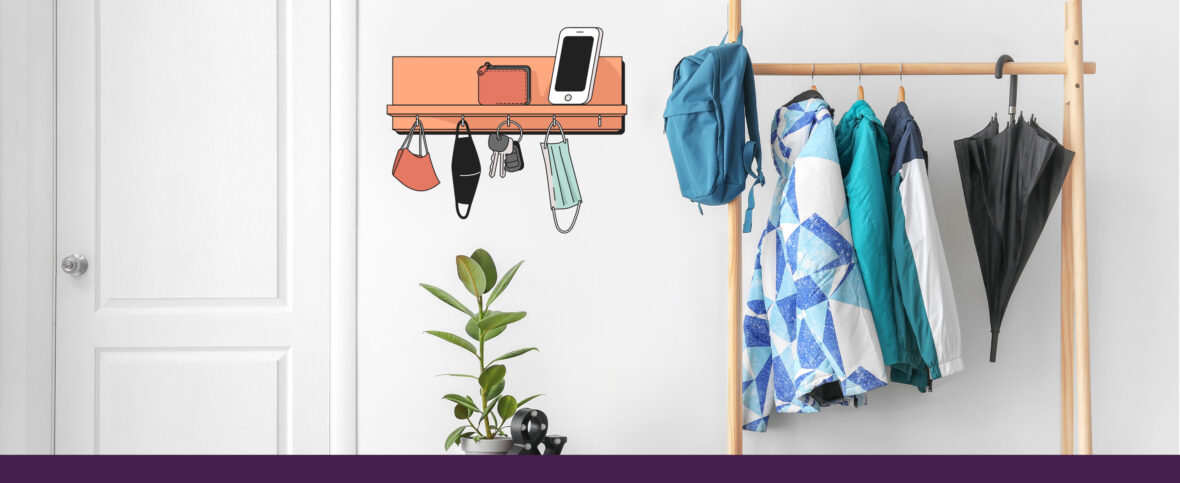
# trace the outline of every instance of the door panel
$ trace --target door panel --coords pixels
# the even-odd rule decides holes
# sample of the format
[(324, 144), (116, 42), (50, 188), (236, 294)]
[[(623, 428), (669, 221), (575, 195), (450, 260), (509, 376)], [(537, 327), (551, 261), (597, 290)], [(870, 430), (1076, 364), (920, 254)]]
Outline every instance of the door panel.
[(59, 0), (57, 14), (58, 255), (81, 254), (89, 260), (89, 271), (78, 278), (59, 272), (57, 289), (56, 448), (63, 453), (252, 453), (327, 452), (328, 424), (329, 22), (328, 3), (312, 0)]
[(282, 134), (276, 121), (288, 105), (280, 105), (280, 47), (277, 32), (285, 26), (276, 1), (215, 1), (183, 6), (174, 1), (138, 0), (107, 1), (98, 3), (96, 29), (98, 104), (98, 250), (104, 261), (98, 284), (100, 305), (114, 299), (253, 299), (278, 297), (279, 173), (288, 160), (277, 157)]
[[(245, 453), (275, 453), (281, 446), (289, 402), (283, 393), (290, 373), (285, 349), (204, 348), (199, 350), (173, 348), (148, 350), (102, 350), (97, 353), (97, 452), (167, 454), (182, 452)], [(176, 417), (177, 413), (186, 415), (182, 420)]]

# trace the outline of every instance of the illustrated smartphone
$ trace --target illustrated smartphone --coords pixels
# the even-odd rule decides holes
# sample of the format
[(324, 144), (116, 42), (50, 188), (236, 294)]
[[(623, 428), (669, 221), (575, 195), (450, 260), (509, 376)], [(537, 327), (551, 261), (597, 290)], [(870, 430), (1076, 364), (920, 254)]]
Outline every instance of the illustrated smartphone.
[(584, 104), (590, 101), (592, 93), (603, 32), (601, 28), (593, 27), (568, 27), (561, 30), (558, 42), (548, 101), (552, 104)]

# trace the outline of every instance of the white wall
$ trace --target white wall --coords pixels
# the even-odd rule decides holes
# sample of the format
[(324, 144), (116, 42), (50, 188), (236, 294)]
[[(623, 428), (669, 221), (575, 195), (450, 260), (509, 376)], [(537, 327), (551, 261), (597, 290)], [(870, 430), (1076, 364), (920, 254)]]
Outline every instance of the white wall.
[[(462, 330), (463, 319), (416, 286), (422, 280), (459, 292), (452, 256), (484, 246), (505, 267), (520, 259), (528, 259), (503, 301), (503, 308), (529, 310), (530, 316), (491, 344), (498, 350), (536, 344), (542, 351), (509, 361), (508, 393), (547, 393), (534, 404), (550, 414), (553, 431), (571, 436), (570, 453), (720, 453), (725, 449), (725, 209), (707, 207), (704, 216), (680, 196), (660, 123), (674, 64), (683, 56), (721, 39), (725, 32), (725, 0), (688, 2), (602, 1), (593, 8), (553, 7), (553, 2), (361, 2), (359, 9), (359, 446), (362, 453), (437, 452), (455, 421), (441, 396), (468, 386), (433, 374), (471, 369), (472, 358), (421, 332), (428, 329)], [(1094, 450), (1101, 453), (1177, 452), (1177, 240), (1176, 151), (1177, 5), (1146, 1), (1085, 3), (1086, 59), (1098, 62), (1098, 74), (1086, 79)], [(818, 415), (777, 415), (766, 434), (746, 434), (747, 453), (1052, 453), (1058, 451), (1059, 405), (1059, 213), (1055, 211), (1009, 307), (996, 364), (986, 362), (989, 337), (985, 297), (964, 207), (951, 141), (974, 133), (1006, 105), (1008, 81), (982, 77), (908, 77), (908, 101), (923, 130), (930, 157), (932, 186), (964, 329), (967, 371), (938, 382), (930, 395), (897, 385), (874, 391), (869, 408), (831, 408)], [(526, 169), (505, 179), (482, 179), (470, 220), (460, 221), (453, 214), (449, 169), (452, 138), (442, 134), (428, 139), (442, 186), (425, 193), (411, 192), (388, 175), (400, 138), (383, 112), (390, 99), (390, 55), (549, 55), (562, 26), (601, 26), (605, 31), (602, 55), (622, 55), (627, 63), (627, 131), (622, 136), (572, 136), (571, 147), (586, 202), (575, 231), (563, 237), (551, 227), (537, 135), (524, 139)], [(748, 1), (744, 8), (745, 41), (756, 61), (991, 61), (1006, 52), (1019, 61), (1057, 61), (1062, 58), (1062, 2)], [(1020, 82), (1019, 108), (1060, 136), (1062, 78), (1026, 76)], [(809, 78), (758, 78), (762, 136), (765, 141), (773, 109), (809, 85)], [(896, 77), (865, 77), (866, 97), (882, 118), (895, 101)], [(854, 100), (856, 77), (815, 79), (840, 115)], [(768, 187), (757, 189), (756, 220), (766, 218), (775, 174), (769, 174)], [(749, 266), (757, 237), (746, 234), (744, 260)]]

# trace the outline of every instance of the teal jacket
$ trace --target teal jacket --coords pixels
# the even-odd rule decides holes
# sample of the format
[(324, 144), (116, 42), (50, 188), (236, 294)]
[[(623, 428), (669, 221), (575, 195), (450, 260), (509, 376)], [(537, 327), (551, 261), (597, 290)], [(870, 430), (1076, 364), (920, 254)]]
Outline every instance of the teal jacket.
[(891, 366), (890, 379), (895, 382), (913, 385), (924, 391), (928, 385), (928, 370), (920, 355), (914, 335), (909, 329), (900, 295), (897, 274), (893, 259), (891, 214), (894, 202), (894, 188), (890, 172), (890, 143), (881, 122), (866, 102), (859, 99), (843, 116), (836, 130), (837, 149), (847, 195), (853, 242), (857, 259), (860, 264), (873, 317), (885, 364)]

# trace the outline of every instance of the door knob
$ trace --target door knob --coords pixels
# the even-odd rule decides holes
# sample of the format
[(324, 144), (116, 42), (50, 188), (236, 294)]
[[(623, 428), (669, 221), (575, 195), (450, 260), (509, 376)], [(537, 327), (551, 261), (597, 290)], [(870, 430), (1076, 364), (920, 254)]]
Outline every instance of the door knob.
[(72, 254), (62, 259), (61, 266), (62, 270), (66, 273), (76, 277), (80, 277), (86, 273), (88, 266), (87, 258), (80, 254)]

